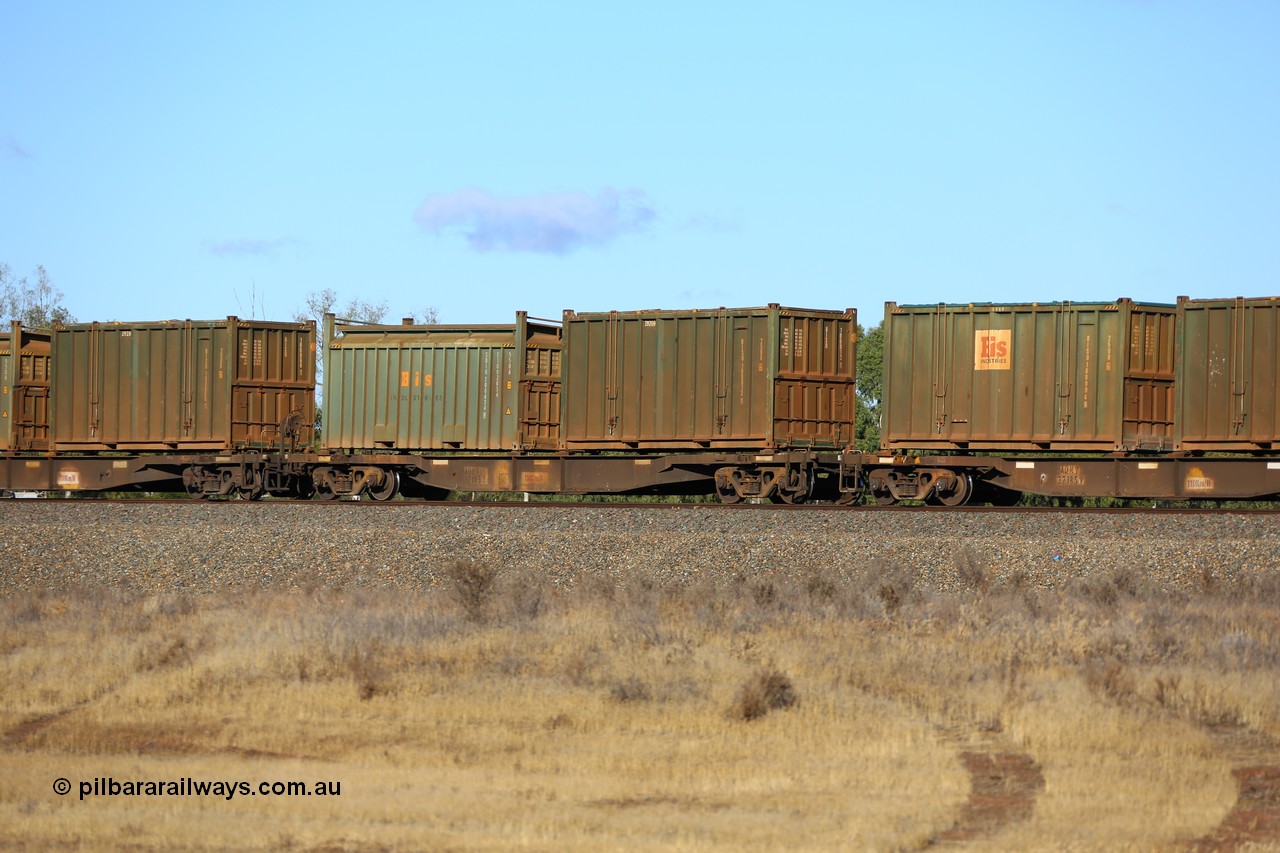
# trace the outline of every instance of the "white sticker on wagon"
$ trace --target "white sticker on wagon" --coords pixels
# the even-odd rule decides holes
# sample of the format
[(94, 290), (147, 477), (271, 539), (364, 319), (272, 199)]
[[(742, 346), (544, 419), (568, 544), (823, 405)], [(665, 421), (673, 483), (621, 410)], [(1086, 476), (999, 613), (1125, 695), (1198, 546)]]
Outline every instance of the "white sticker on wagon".
[(1035, 469), (1035, 463), (1028, 461), (1017, 461), (1015, 464), (1015, 468), (1020, 469)]

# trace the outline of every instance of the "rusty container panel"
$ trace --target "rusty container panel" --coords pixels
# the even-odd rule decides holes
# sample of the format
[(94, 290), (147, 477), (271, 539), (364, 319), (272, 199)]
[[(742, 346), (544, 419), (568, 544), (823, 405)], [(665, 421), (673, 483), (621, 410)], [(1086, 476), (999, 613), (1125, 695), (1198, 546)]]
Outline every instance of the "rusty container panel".
[(314, 419), (315, 323), (274, 323), (228, 318), (224, 321), (188, 321), (74, 324), (53, 330), (52, 415), (56, 450), (231, 450), (245, 448), (301, 448), (311, 443)]
[(0, 334), (0, 445), (0, 452), (44, 451), (49, 449), (49, 392), (51, 365), (50, 333), (46, 330), (28, 330), (15, 320), (8, 334)]
[(323, 443), (331, 449), (412, 451), (442, 449), (479, 450), (519, 450), (556, 447), (559, 440), (561, 345), (559, 325), (532, 321), (520, 312), (514, 325), (466, 326), (440, 325), (368, 325), (325, 318), (325, 362)]
[(852, 442), (855, 420), (856, 313), (787, 308), (774, 305), (758, 308), (564, 314), (566, 354), (562, 436), (566, 448), (662, 450), (688, 448), (763, 450), (787, 447), (842, 447)]
[(1179, 333), (1178, 346), (1179, 366), (1177, 398), (1180, 450), (1269, 450), (1280, 447), (1280, 344), (1280, 297), (1221, 299), (1183, 299), (1178, 301)]
[(942, 305), (904, 306), (887, 303), (884, 324), (884, 368), (882, 398), (882, 446), (891, 449), (1004, 450), (1122, 450), (1171, 448), (1173, 440), (1175, 308), (1120, 301), (1102, 304)]

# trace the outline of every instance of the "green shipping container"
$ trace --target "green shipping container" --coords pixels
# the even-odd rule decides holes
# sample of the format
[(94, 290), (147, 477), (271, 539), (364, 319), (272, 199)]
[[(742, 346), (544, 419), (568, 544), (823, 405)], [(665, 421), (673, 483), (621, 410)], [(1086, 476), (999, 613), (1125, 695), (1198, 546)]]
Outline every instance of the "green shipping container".
[(324, 335), (323, 444), (332, 450), (374, 451), (383, 449), (409, 452), (424, 450), (507, 451), (557, 447), (559, 438), (561, 337), (559, 325), (531, 320), (521, 311), (512, 325), (459, 326), (451, 325), (371, 325), (325, 318)]
[(182, 451), (304, 447), (311, 442), (314, 419), (315, 356), (315, 323), (272, 323), (228, 317), (225, 321), (188, 321), (74, 324), (53, 330), (52, 417), (55, 450)]
[(1190, 299), (1182, 297), (1177, 306), (1179, 322), (1177, 410), (1179, 417), (1179, 450), (1275, 450), (1280, 443), (1280, 297), (1221, 299)]
[(49, 443), (49, 396), (51, 348), (48, 330), (31, 331), (23, 328), (21, 323), (14, 321), (9, 334), (0, 337), (0, 452), (48, 451)]
[(841, 448), (853, 442), (855, 421), (856, 312), (787, 308), (775, 304), (757, 308), (564, 314), (566, 357), (562, 432), (564, 445), (571, 449), (661, 450), (698, 448), (748, 451), (798, 447)]
[(1124, 299), (1104, 304), (1071, 303), (901, 306), (887, 302), (884, 323), (884, 366), (881, 411), (882, 446), (887, 449), (944, 450), (1110, 450), (1169, 449), (1173, 444), (1175, 307), (1140, 304)]

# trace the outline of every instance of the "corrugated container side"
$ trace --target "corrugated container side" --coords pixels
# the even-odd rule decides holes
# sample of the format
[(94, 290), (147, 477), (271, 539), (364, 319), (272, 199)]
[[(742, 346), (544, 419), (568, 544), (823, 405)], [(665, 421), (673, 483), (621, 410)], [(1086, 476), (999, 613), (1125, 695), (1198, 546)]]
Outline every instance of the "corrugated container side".
[(759, 308), (564, 314), (566, 357), (562, 431), (565, 447), (588, 449), (676, 449), (687, 448), (764, 449), (785, 446), (842, 446), (852, 441), (855, 416), (856, 313), (770, 307)]
[(176, 321), (156, 323), (91, 323), (58, 327), (53, 334), (53, 394), (54, 444), (60, 450), (225, 450), (278, 447), (283, 440), (282, 429), (288, 421), (299, 433), (289, 439), (290, 446), (309, 444), (314, 416), (314, 323), (270, 323), (229, 318), (224, 321)]
[(1280, 391), (1277, 383), (1280, 376), (1280, 297), (1223, 299), (1179, 299), (1178, 381), (1177, 404), (1180, 450), (1269, 450), (1280, 446)]
[(1174, 320), (1173, 306), (1140, 305), (1124, 300), (1103, 304), (949, 305), (923, 306), (886, 305), (881, 444), (890, 449), (1109, 450), (1170, 447), (1172, 441)]
[(9, 335), (0, 335), (0, 451), (10, 452), (47, 450), (49, 446), (49, 388), (51, 365), (50, 335), (46, 330), (25, 330), (20, 322), (13, 321)]
[(338, 322), (326, 316), (325, 335), (324, 445), (332, 449), (369, 450), (515, 450), (556, 447), (559, 435), (560, 339), (557, 326), (529, 321), (522, 312), (514, 325), (465, 327), (442, 325), (370, 325)]

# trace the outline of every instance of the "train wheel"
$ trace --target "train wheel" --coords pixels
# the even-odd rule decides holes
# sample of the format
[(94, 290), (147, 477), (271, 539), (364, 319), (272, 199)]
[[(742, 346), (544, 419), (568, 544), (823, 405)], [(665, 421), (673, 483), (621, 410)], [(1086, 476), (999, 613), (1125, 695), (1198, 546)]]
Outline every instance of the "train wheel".
[(332, 484), (329, 479), (329, 469), (319, 469), (313, 472), (312, 481), (313, 487), (310, 496), (311, 500), (326, 501), (335, 500), (337, 496)]
[(254, 469), (250, 468), (245, 469), (240, 485), (232, 490), (237, 499), (253, 501), (261, 500), (265, 492), (261, 473)]
[(786, 482), (779, 482), (774, 497), (779, 502), (792, 505), (805, 503), (810, 498), (812, 479), (806, 476), (803, 472), (792, 470), (785, 477)]
[(971, 476), (966, 473), (953, 473), (953, 485), (948, 492), (940, 492), (935, 488), (933, 496), (939, 506), (956, 507), (967, 504), (973, 493), (973, 485)]
[(885, 491), (872, 493), (877, 506), (891, 506), (897, 504), (898, 500), (894, 497), (891, 491), (885, 490)]
[(381, 502), (390, 500), (398, 494), (400, 487), (400, 479), (398, 471), (384, 471), (382, 483), (377, 487), (368, 489), (369, 496), (372, 500)]
[(723, 487), (717, 479), (716, 491), (717, 495), (722, 503), (727, 504), (736, 504), (740, 502), (742, 498), (733, 487), (731, 483)]
[(715, 491), (721, 502), (725, 504), (737, 504), (743, 499), (734, 482), (740, 479), (740, 474), (737, 469), (727, 467), (719, 469), (715, 472), (713, 480)]
[(183, 471), (183, 479), (184, 487), (189, 497), (196, 499), (204, 499), (205, 497), (201, 480), (195, 468), (189, 468)]

